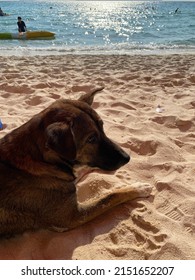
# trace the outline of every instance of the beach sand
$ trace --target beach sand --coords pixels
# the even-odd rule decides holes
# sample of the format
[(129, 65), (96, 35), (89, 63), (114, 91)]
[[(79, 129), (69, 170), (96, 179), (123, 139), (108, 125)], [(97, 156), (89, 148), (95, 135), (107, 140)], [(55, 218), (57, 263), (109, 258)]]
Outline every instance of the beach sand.
[(64, 233), (58, 233), (42, 230), (33, 233), (27, 232), (17, 237), (0, 241), (0, 259), (110, 259), (114, 260), (120, 259), (141, 260), (151, 259), (160, 260), (195, 259), (195, 105), (195, 55), (133, 56), (106, 56), (65, 55), (67, 56), (17, 57), (0, 57), (0, 115), (4, 128), (0, 133), (0, 138), (25, 122), (59, 98), (74, 99), (98, 86), (105, 86), (104, 90), (96, 96), (93, 106), (103, 120), (106, 134), (124, 148), (131, 156), (131, 161), (112, 175), (91, 173), (78, 188), (78, 196), (80, 201), (85, 201), (102, 196), (106, 191), (119, 185), (127, 187), (136, 182), (150, 183), (154, 188), (150, 197), (137, 199), (114, 208), (85, 225)]

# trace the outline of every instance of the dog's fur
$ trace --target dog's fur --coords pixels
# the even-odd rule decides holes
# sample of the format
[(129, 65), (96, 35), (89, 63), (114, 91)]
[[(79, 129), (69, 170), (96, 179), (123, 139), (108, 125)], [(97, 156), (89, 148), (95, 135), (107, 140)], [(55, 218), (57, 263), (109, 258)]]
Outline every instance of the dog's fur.
[(62, 99), (57, 101), (40, 113), (34, 116), (31, 120), (0, 139), (0, 235), (21, 233), (27, 230), (37, 229), (41, 228), (59, 230), (67, 230), (78, 226), (90, 220), (116, 205), (135, 198), (139, 196), (145, 196), (149, 195), (150, 189), (146, 187), (140, 189), (132, 188), (116, 191), (90, 204), (78, 204), (77, 199), (75, 184), (76, 179), (75, 174), (78, 166), (88, 166), (92, 168), (96, 167), (108, 171), (114, 171), (129, 162), (130, 156), (106, 136), (103, 130), (103, 123), (99, 116), (91, 107), (95, 93), (103, 88), (95, 90), (91, 93), (83, 95), (79, 100), (66, 100)]

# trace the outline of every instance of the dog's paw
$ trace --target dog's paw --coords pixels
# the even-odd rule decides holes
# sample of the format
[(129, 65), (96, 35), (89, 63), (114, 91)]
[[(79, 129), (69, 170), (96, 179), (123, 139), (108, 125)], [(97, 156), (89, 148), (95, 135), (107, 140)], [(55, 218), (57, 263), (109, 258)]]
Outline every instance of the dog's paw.
[(139, 182), (135, 183), (132, 185), (133, 190), (134, 188), (137, 193), (138, 191), (138, 196), (141, 197), (146, 197), (150, 196), (151, 193), (153, 188), (150, 184), (146, 183), (142, 183)]
[(149, 197), (152, 191), (152, 187), (150, 184), (146, 183), (142, 183), (138, 182), (131, 185), (130, 187), (126, 188), (119, 188), (117, 192), (114, 194), (117, 194), (118, 198), (122, 201), (127, 201), (139, 198), (142, 198)]

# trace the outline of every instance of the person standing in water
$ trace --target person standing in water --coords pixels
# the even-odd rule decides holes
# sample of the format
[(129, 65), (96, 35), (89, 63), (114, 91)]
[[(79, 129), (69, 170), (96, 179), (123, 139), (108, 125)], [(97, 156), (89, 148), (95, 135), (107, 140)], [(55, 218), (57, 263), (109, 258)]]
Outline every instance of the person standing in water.
[(19, 18), (18, 16), (18, 23), (17, 21), (18, 29), (19, 33), (24, 32), (28, 31), (27, 30), (25, 23), (20, 16)]
[(3, 12), (3, 11), (0, 6), (0, 16), (6, 16), (7, 14)]
[(175, 14), (178, 13), (179, 9), (178, 7), (175, 11)]

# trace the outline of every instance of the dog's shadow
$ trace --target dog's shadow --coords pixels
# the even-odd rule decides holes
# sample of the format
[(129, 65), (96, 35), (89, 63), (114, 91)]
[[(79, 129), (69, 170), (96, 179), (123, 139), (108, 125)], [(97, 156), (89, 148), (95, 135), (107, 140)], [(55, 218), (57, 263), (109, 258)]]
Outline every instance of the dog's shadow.
[(54, 260), (89, 259), (94, 259), (94, 248), (98, 249), (104, 234), (108, 234), (122, 221), (129, 218), (131, 213), (132, 208), (130, 203), (127, 204), (119, 205), (106, 213), (98, 217), (84, 225), (69, 231), (61, 233), (45, 230), (41, 230), (33, 232), (29, 232), (7, 239), (0, 239), (0, 259), (3, 260)]

